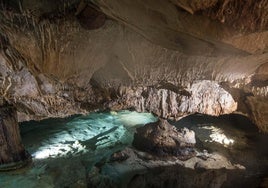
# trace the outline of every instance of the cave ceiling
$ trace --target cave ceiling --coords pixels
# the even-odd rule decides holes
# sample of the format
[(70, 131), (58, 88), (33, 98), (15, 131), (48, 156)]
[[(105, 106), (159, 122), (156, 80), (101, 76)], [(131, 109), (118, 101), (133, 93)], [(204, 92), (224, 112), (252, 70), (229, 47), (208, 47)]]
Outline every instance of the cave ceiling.
[(46, 0), (5, 0), (1, 2), (0, 19), (0, 28), (1, 50), (0, 57), (1, 89), (1, 98), (16, 106), (20, 121), (50, 117), (61, 117), (79, 113), (85, 113), (97, 109), (117, 109), (133, 108), (139, 111), (149, 111), (161, 117), (175, 119), (194, 113), (202, 113), (212, 115), (239, 113), (246, 115), (263, 131), (268, 131), (268, 0), (253, 1), (231, 0), (220, 1), (216, 0), (193, 1), (187, 0), (81, 0), (58, 1)]

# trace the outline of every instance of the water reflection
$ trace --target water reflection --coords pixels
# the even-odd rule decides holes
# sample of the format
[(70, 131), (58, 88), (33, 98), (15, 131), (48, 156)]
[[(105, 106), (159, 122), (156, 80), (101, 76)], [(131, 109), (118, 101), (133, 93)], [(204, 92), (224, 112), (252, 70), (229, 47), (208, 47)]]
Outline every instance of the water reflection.
[(212, 132), (209, 135), (210, 139), (205, 140), (205, 142), (216, 142), (221, 144), (225, 147), (226, 147), (230, 146), (234, 144), (234, 139), (230, 138), (227, 137), (222, 129), (211, 125), (206, 125), (208, 126), (198, 127), (200, 128), (209, 130)]
[(24, 143), (26, 147), (31, 153), (34, 158), (38, 159), (68, 157), (84, 154), (90, 151), (103, 148), (107, 148), (117, 144), (126, 145), (132, 143), (132, 131), (131, 127), (135, 127), (141, 125), (151, 122), (156, 121), (156, 119), (151, 113), (140, 113), (128, 111), (120, 111), (122, 112), (100, 113), (92, 113), (88, 115), (76, 117), (72, 119), (67, 119), (66, 121), (53, 123), (48, 120), (41, 123), (41, 125), (36, 125), (36, 123), (28, 124), (24, 126), (27, 130), (26, 126), (34, 126), (35, 128), (30, 131), (22, 132)]
[(132, 142), (133, 136), (133, 132), (137, 126), (156, 121), (156, 117), (149, 113), (140, 113), (128, 111), (122, 111), (118, 112), (96, 113), (91, 113), (85, 116), (81, 115), (64, 119), (50, 119), (38, 122), (33, 121), (24, 123), (20, 126), (23, 141), (25, 148), (34, 156), (32, 165), (27, 169), (9, 173), (0, 173), (0, 187), (11, 188), (23, 187), (28, 188), (45, 187), (87, 187), (86, 180), (86, 175), (91, 168), (98, 164), (105, 163), (111, 154), (123, 148)]

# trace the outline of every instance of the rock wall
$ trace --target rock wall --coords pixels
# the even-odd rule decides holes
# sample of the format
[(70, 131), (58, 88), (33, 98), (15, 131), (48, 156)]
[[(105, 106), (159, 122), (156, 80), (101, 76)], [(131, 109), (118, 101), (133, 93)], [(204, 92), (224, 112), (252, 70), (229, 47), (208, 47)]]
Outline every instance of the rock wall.
[[(184, 116), (188, 114), (197, 113), (215, 115), (228, 114), (234, 112), (237, 108), (237, 104), (229, 93), (223, 89), (215, 82), (207, 80), (203, 80), (201, 81), (196, 81), (188, 88), (178, 91), (163, 87), (162, 85), (157, 86), (141, 87), (127, 87), (121, 86), (120, 89), (119, 96), (116, 102), (109, 103), (110, 108), (116, 110), (124, 108), (133, 108), (140, 112), (148, 111), (153, 113), (160, 117), (177, 120)], [(179, 87), (172, 85), (176, 89)]]
[[(268, 126), (267, 112), (268, 108), (267, 66), (268, 58), (266, 51), (268, 45), (265, 39), (265, 31), (260, 34), (256, 33), (244, 34), (219, 22), (213, 21), (203, 15), (188, 13), (177, 9), (174, 3), (161, 1), (161, 6), (150, 1), (99, 1), (93, 6), (115, 20), (107, 19), (97, 12), (91, 14), (87, 3), (70, 4), (70, 8), (60, 15), (47, 11), (43, 13), (39, 11), (38, 16), (32, 14), (14, 13), (14, 11), (5, 9), (1, 10), (1, 51), (0, 55), (1, 91), (1, 97), (18, 107), (20, 121), (50, 117), (61, 117), (105, 108), (118, 109), (133, 108), (139, 111), (150, 111), (162, 117), (176, 119), (195, 112), (213, 115), (218, 115), (236, 112), (244, 114), (254, 121), (261, 130), (267, 132)], [(79, 15), (83, 12), (83, 20), (82, 24)], [(33, 10), (25, 4), (26, 10)], [(256, 47), (249, 48), (247, 44), (251, 44)], [(263, 41), (262, 45), (257, 45), (258, 41)]]

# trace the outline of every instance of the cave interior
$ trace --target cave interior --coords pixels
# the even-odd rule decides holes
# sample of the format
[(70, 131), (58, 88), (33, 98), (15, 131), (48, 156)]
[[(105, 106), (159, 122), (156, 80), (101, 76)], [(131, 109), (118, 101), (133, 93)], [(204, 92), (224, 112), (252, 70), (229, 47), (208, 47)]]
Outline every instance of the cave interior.
[(268, 0), (112, 0), (0, 0), (0, 187), (10, 188), (47, 187), (178, 187), (268, 187), (268, 84)]

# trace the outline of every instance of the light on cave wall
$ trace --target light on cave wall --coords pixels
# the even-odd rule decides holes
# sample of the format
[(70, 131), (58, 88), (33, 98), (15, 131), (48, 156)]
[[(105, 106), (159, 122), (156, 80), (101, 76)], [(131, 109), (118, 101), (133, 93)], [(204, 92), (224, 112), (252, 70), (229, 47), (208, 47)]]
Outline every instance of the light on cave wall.
[(92, 113), (88, 115), (75, 118), (63, 126), (55, 127), (54, 133), (52, 134), (47, 133), (40, 145), (31, 148), (33, 157), (37, 159), (55, 158), (62, 157), (67, 157), (82, 154), (99, 149), (107, 148), (116, 144), (130, 144), (132, 141), (133, 129), (127, 129), (129, 128), (145, 124), (151, 122), (157, 121), (157, 118), (150, 113), (142, 113), (127, 111), (119, 111), (121, 112), (101, 113)]
[(201, 128), (206, 129), (211, 131), (211, 132), (210, 136), (209, 134), (210, 140), (204, 140), (207, 142), (216, 142), (221, 144), (225, 147), (226, 147), (230, 146), (234, 144), (234, 139), (230, 138), (229, 138), (225, 135), (223, 130), (219, 128), (217, 128), (213, 126), (205, 126)]

